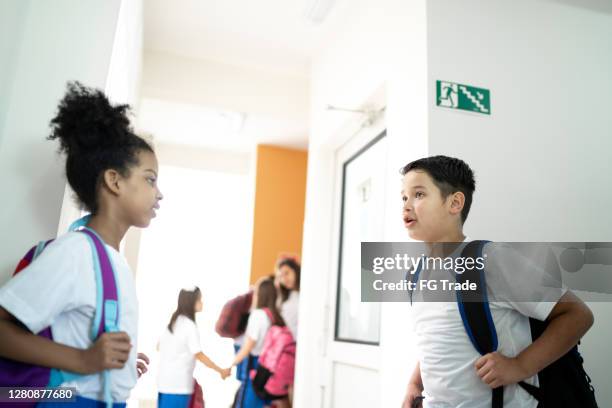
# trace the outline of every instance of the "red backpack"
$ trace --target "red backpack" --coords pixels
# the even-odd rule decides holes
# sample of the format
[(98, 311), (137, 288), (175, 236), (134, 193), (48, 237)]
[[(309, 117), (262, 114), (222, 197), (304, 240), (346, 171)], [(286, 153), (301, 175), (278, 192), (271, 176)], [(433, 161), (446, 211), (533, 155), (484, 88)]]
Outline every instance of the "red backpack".
[(223, 307), (215, 327), (216, 332), (222, 337), (231, 338), (235, 339), (245, 332), (247, 324), (253, 296), (253, 291), (247, 293), (236, 297), (228, 301)]
[(257, 370), (253, 369), (250, 374), (252, 381), (254, 391), (261, 399), (272, 400), (286, 397), (290, 386), (294, 380), (296, 343), (288, 327), (275, 325), (275, 320), (270, 310), (266, 308), (263, 308), (273, 325), (268, 331), (266, 335), (261, 353), (258, 360), (258, 365)]

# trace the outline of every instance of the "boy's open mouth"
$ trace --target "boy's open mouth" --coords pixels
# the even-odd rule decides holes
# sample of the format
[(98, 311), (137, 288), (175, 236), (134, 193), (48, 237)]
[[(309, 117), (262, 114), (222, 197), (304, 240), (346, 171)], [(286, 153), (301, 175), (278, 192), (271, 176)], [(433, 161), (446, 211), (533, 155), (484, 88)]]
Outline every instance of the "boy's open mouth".
[(404, 222), (406, 227), (409, 227), (415, 224), (413, 223), (416, 223), (416, 220), (410, 217), (404, 217)]

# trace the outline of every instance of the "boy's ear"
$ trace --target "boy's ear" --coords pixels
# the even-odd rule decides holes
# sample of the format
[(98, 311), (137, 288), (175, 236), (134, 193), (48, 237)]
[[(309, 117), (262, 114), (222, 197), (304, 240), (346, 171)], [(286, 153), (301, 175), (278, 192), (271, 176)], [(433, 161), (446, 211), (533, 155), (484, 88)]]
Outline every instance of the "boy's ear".
[(119, 172), (113, 169), (106, 169), (103, 174), (103, 182), (104, 186), (114, 194), (118, 195), (120, 190), (119, 186), (119, 182), (121, 178)]
[(450, 201), (450, 209), (451, 214), (455, 215), (456, 214), (460, 214), (464, 206), (465, 202), (465, 195), (461, 192), (459, 191), (454, 193), (449, 197)]

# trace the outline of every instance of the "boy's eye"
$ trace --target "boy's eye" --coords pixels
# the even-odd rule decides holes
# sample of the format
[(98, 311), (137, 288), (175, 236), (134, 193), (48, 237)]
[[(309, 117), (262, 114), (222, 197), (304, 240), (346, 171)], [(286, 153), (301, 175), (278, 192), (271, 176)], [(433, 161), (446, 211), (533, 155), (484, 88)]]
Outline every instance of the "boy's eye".
[(424, 196), (424, 193), (422, 192), (417, 192), (415, 195), (416, 198), (420, 198)]
[(154, 178), (149, 177), (148, 179), (147, 177), (147, 182), (148, 180), (149, 184), (154, 185), (156, 181), (156, 179)]

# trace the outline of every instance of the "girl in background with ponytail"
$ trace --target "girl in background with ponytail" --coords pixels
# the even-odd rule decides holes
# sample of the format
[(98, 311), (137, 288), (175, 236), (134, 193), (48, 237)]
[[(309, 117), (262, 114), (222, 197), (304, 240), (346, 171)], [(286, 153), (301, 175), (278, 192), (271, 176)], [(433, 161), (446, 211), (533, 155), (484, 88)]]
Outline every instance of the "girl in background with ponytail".
[(222, 369), (201, 351), (200, 339), (195, 319), (195, 314), (202, 311), (203, 305), (200, 288), (196, 287), (192, 289), (183, 289), (179, 292), (177, 309), (173, 314), (159, 342), (160, 360), (158, 383), (158, 408), (187, 408), (194, 391), (195, 381), (193, 377), (196, 359), (206, 366), (218, 372), (223, 380), (232, 372), (228, 369)]

